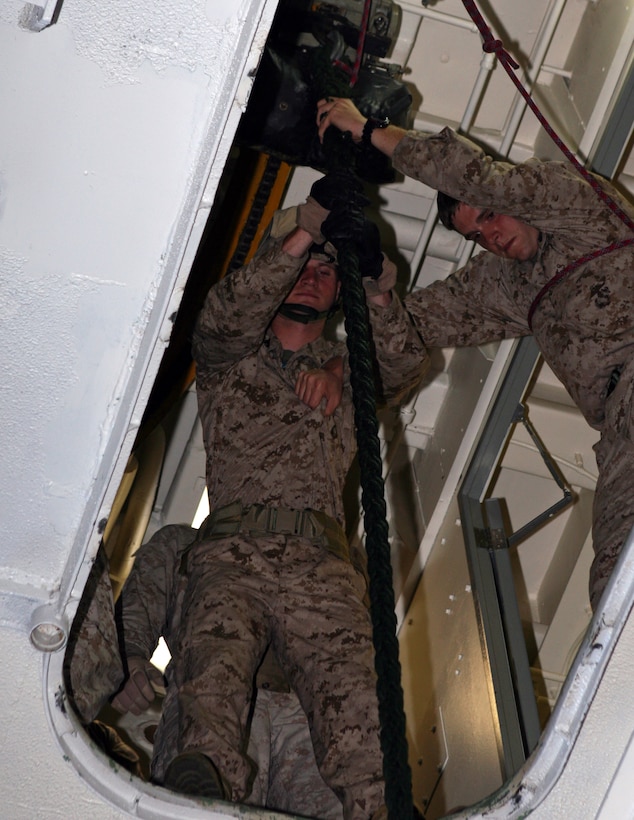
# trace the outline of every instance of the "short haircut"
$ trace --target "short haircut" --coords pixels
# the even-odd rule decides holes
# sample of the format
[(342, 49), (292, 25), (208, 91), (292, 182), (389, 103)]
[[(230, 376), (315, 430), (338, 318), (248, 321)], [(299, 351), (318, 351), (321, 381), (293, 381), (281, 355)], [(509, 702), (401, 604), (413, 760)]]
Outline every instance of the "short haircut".
[(313, 259), (326, 264), (332, 266), (338, 281), (341, 281), (341, 272), (338, 263), (336, 250), (330, 242), (326, 241), (320, 244), (313, 242), (308, 251), (309, 259)]
[(457, 209), (461, 202), (457, 199), (441, 191), (437, 192), (437, 199), (438, 215), (440, 220), (445, 227), (450, 230), (456, 230), (453, 220)]
[(337, 274), (339, 277), (339, 271), (337, 259), (337, 252), (333, 245), (330, 242), (326, 241), (320, 244), (313, 242), (313, 243), (308, 250), (309, 259), (315, 259), (323, 263), (325, 263), (334, 267)]

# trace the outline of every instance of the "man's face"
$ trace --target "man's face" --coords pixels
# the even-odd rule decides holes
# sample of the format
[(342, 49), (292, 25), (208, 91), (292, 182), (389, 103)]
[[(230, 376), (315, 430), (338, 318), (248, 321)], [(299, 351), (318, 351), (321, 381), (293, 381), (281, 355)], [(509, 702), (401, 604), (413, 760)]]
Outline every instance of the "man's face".
[(513, 217), (496, 213), (490, 210), (475, 208), (461, 202), (457, 207), (453, 219), (454, 228), (467, 239), (472, 240), (491, 253), (504, 258), (525, 261), (535, 256), (538, 250), (539, 230)]
[(339, 291), (339, 283), (335, 266), (311, 257), (304, 267), (297, 281), (285, 302), (291, 304), (301, 304), (311, 307), (320, 312), (329, 310), (337, 299)]

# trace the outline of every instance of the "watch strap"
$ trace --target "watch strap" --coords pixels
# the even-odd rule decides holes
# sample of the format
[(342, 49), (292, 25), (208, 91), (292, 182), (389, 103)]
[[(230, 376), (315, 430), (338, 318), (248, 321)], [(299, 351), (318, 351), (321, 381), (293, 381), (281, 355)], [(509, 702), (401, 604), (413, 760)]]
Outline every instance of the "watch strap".
[(391, 123), (387, 116), (383, 118), (369, 117), (364, 125), (362, 136), (362, 145), (372, 146), (371, 138), (372, 132), (376, 129), (382, 129), (387, 127)]

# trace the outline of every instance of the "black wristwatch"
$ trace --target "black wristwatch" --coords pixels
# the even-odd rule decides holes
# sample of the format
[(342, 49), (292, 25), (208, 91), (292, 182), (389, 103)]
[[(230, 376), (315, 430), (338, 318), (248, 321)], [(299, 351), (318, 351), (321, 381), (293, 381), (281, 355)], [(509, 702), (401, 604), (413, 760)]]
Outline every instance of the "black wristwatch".
[(382, 129), (387, 127), (390, 123), (388, 116), (381, 118), (369, 117), (364, 126), (362, 134), (362, 145), (372, 146), (371, 138), (372, 132), (376, 129)]

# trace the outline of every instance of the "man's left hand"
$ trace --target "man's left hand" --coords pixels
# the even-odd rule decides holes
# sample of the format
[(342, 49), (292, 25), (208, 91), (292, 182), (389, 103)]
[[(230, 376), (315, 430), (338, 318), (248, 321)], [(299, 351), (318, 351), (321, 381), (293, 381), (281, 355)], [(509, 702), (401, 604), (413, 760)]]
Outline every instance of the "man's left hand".
[(338, 207), (350, 208), (352, 206), (360, 210), (371, 202), (363, 193), (363, 185), (360, 179), (349, 169), (332, 170), (312, 184), (310, 196), (323, 208), (329, 212)]
[(128, 677), (123, 687), (112, 700), (112, 705), (115, 710), (123, 714), (130, 712), (137, 717), (149, 708), (157, 694), (157, 687), (161, 688), (163, 680), (162, 673), (147, 660), (139, 657), (129, 657), (128, 662)]
[(337, 366), (328, 364), (322, 369), (318, 369), (300, 372), (295, 387), (295, 393), (301, 401), (312, 409), (316, 408), (324, 402), (323, 414), (327, 417), (332, 415), (341, 402), (343, 390), (343, 369), (340, 365), (340, 373)]
[(340, 250), (345, 244), (354, 244), (362, 277), (369, 277), (373, 279), (379, 279), (383, 271), (383, 257), (379, 230), (376, 224), (367, 218), (360, 212), (356, 212), (344, 207), (338, 207), (332, 210), (324, 222), (321, 228), (324, 237), (333, 244), (336, 249)]

